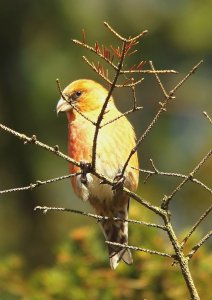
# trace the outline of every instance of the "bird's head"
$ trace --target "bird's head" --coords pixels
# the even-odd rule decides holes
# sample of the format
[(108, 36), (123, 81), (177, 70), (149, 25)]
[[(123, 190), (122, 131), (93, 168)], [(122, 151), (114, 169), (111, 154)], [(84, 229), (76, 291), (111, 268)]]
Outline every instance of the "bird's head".
[[(65, 99), (61, 98), (57, 105), (57, 113), (61, 112), (74, 113), (73, 107), (76, 107), (79, 111), (83, 113), (90, 112), (95, 110), (100, 111), (108, 94), (108, 92), (104, 87), (92, 80), (83, 79), (81, 80), (77, 80), (68, 85), (63, 91), (63, 95)], [(113, 105), (113, 98), (111, 97), (109, 102)]]

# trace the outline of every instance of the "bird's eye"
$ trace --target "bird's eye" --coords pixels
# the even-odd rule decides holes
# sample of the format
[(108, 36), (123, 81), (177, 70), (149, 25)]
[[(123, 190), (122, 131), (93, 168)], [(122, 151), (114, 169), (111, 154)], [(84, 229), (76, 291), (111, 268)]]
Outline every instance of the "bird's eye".
[(76, 100), (81, 96), (82, 92), (80, 91), (75, 91), (71, 96), (71, 98), (73, 101)]
[(77, 97), (81, 96), (82, 92), (80, 91), (76, 91), (75, 94)]

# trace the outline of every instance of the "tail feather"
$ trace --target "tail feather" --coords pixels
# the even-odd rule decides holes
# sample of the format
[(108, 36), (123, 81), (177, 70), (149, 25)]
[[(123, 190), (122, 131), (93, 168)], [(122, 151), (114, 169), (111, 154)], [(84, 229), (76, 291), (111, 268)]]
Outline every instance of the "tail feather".
[[(129, 244), (128, 243), (128, 224), (129, 223), (120, 221), (105, 220), (100, 223), (103, 230), (104, 235), (107, 241), (118, 243), (125, 245)], [(118, 265), (121, 260), (127, 264), (132, 264), (133, 262), (132, 256), (130, 250), (128, 249), (119, 247), (119, 246), (108, 244), (108, 248), (110, 263), (111, 269), (115, 269)], [(113, 217), (118, 217), (122, 219), (127, 219), (128, 215), (128, 202), (121, 210), (119, 209), (118, 213), (113, 212)]]
[[(127, 264), (129, 265), (133, 263), (133, 261), (131, 253), (129, 249), (122, 249), (121, 251), (119, 247), (119, 251), (118, 249), (116, 253), (115, 251), (113, 256), (109, 256), (110, 261), (110, 265), (112, 269), (116, 269), (116, 268), (121, 260)], [(110, 248), (109, 251), (110, 253)]]

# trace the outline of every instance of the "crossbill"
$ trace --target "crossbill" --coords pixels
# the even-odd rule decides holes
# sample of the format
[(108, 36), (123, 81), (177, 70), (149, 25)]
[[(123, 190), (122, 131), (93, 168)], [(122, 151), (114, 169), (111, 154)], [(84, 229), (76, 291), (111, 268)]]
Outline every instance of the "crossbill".
[[(70, 157), (79, 162), (92, 162), (92, 152), (95, 129), (97, 127), (88, 120), (96, 122), (108, 93), (104, 87), (92, 80), (83, 79), (74, 81), (64, 89), (63, 94), (66, 100), (61, 98), (57, 105), (57, 113), (62, 112), (66, 112), (68, 123), (68, 153)], [(111, 95), (101, 125), (117, 118), (117, 120), (101, 127), (98, 135), (96, 153), (96, 171), (110, 179), (114, 180), (122, 169), (133, 147), (135, 147), (135, 134), (132, 126), (125, 116), (119, 117), (122, 115), (115, 105), (113, 97)], [(86, 176), (86, 181), (79, 176), (72, 177), (72, 187), (77, 196), (83, 200), (89, 202), (97, 214), (111, 218), (116, 217), (123, 219), (128, 219), (129, 201), (129, 196), (120, 189), (114, 192), (109, 184), (102, 184), (98, 178), (89, 172)], [(128, 222), (108, 220), (103, 220), (99, 222), (104, 234), (106, 240), (123, 244), (128, 244)], [(131, 158), (125, 172), (124, 186), (133, 192), (137, 189), (138, 181), (138, 171), (133, 168), (138, 168), (138, 163), (137, 152)], [(115, 269), (121, 260), (128, 264), (132, 264), (133, 260), (129, 249), (108, 245), (110, 264), (112, 269)], [(71, 163), (69, 166), (70, 173), (80, 172), (80, 168)]]

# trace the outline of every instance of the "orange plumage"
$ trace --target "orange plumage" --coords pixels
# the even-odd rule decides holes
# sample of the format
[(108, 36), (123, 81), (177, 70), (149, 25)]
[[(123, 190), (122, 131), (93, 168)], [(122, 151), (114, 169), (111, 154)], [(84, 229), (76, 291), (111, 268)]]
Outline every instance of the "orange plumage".
[[(95, 126), (78, 113), (80, 112), (89, 119), (96, 122), (108, 93), (108, 91), (99, 84), (91, 80), (78, 80), (73, 82), (64, 89), (63, 94), (67, 99), (67, 101), (60, 99), (57, 106), (57, 112), (64, 111), (67, 113), (68, 123), (68, 152), (70, 156), (78, 162), (82, 161), (91, 162), (92, 158), (92, 151), (95, 128)], [(135, 136), (133, 128), (126, 117), (122, 116), (118, 120), (100, 128), (97, 141), (96, 158), (96, 171), (113, 180), (122, 169), (132, 149), (135, 145)], [(72, 185), (75, 192), (80, 198), (86, 201), (88, 200), (95, 210), (97, 214), (110, 217), (118, 217), (124, 219), (128, 217), (129, 198), (123, 191), (118, 191), (114, 193), (109, 185), (101, 184), (99, 179), (93, 175), (87, 173), (87, 183), (82, 183), (80, 176), (72, 178)], [(126, 222), (102, 221), (101, 226), (106, 239), (110, 241), (126, 244), (128, 243), (128, 225)], [(138, 168), (137, 152), (132, 157), (126, 169), (124, 186), (132, 191), (136, 190), (138, 183), (138, 171), (131, 167)], [(109, 245), (109, 251), (110, 263), (113, 270), (121, 260), (131, 265), (132, 258), (129, 250), (123, 249)], [(113, 98), (111, 97), (108, 103), (101, 125), (121, 115), (115, 105)], [(70, 171), (72, 174), (81, 170), (76, 166), (70, 163)], [(75, 106), (79, 112), (75, 111), (68, 102)]]

